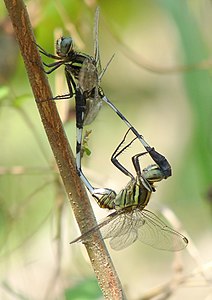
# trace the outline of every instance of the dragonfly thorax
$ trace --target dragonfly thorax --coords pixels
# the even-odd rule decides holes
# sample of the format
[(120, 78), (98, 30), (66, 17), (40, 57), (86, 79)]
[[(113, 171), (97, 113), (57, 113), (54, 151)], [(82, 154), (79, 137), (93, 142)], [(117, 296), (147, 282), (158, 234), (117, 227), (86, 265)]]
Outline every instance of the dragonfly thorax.
[(137, 177), (135, 178), (130, 180), (130, 181), (125, 188), (120, 191), (117, 195), (114, 201), (114, 207), (116, 210), (128, 207), (132, 209), (138, 207), (142, 206), (143, 208), (148, 204), (151, 194), (153, 190), (151, 187), (151, 183), (150, 185), (150, 189), (146, 187), (147, 186), (143, 183), (145, 182), (142, 177)]
[(63, 57), (64, 57), (68, 56), (71, 51), (73, 51), (73, 39), (70, 37), (63, 37), (59, 38), (56, 42), (56, 51), (58, 55), (58, 56)]

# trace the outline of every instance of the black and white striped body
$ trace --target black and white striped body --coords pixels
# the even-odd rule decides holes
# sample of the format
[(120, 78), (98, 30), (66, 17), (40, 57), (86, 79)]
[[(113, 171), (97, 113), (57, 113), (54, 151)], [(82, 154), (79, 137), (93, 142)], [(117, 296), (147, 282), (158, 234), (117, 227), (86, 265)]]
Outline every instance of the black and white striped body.
[(142, 184), (143, 178), (141, 177), (135, 177), (137, 178), (132, 178), (128, 183), (126, 187), (119, 192), (113, 199), (111, 198), (109, 199), (106, 195), (101, 198), (97, 202), (101, 208), (114, 209), (118, 210), (124, 208), (132, 209), (139, 206), (144, 208), (148, 203), (152, 192), (151, 185), (149, 189), (148, 189)]

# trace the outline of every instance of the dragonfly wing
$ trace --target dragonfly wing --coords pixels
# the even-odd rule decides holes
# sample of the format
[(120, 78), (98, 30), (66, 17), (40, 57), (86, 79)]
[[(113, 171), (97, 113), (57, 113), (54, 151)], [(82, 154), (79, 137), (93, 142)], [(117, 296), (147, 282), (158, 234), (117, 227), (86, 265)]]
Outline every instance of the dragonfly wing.
[(94, 227), (73, 241), (72, 243), (79, 241), (88, 241), (91, 237), (97, 230), (101, 230), (102, 238), (105, 239), (110, 239), (110, 244), (113, 249), (118, 251), (127, 247), (134, 243), (137, 239), (146, 244), (151, 246), (156, 249), (172, 251), (177, 251), (181, 250), (187, 246), (188, 242), (187, 238), (178, 232), (169, 227), (159, 218), (153, 213), (147, 210), (142, 210), (138, 208), (129, 212), (123, 209), (112, 213), (104, 220)]
[(115, 218), (109, 222), (106, 226), (102, 227), (101, 232), (103, 238), (105, 239), (110, 238), (110, 244), (112, 249), (117, 250), (117, 251), (125, 248), (129, 246), (136, 241), (137, 237), (137, 230), (134, 230), (133, 221), (131, 216), (133, 212), (127, 212), (123, 210), (123, 212), (121, 211), (117, 212), (117, 214)]
[[(103, 220), (97, 225), (91, 228), (80, 236), (75, 239), (69, 243), (71, 244), (77, 242), (84, 242), (88, 241), (92, 239), (92, 235), (98, 231), (101, 230), (102, 233), (102, 228), (106, 227), (108, 228), (107, 226), (111, 221), (117, 217), (117, 212), (113, 212)], [(104, 237), (102, 238), (106, 238), (108, 237)]]
[[(86, 107), (84, 121), (84, 125), (88, 125), (92, 123), (98, 114), (102, 106), (102, 101), (98, 94), (94, 98), (90, 98), (86, 99)], [(96, 87), (95, 92), (96, 90), (98, 91)]]
[(102, 70), (100, 57), (99, 48), (99, 43), (98, 39), (99, 41), (98, 35), (99, 37), (99, 7), (97, 7), (95, 15), (94, 33), (94, 56), (98, 70), (100, 74)]
[(88, 125), (93, 122), (102, 106), (102, 101), (99, 95), (98, 86), (98, 76), (97, 69), (95, 65), (95, 63), (92, 59), (92, 58), (89, 57), (84, 60), (81, 69), (79, 73), (78, 83), (81, 90), (87, 94), (86, 99), (86, 107), (84, 119), (83, 125)]
[(135, 226), (138, 233), (138, 239), (142, 242), (151, 246), (156, 249), (172, 251), (177, 251), (181, 250), (187, 246), (188, 242), (187, 238), (181, 234), (169, 227), (153, 213), (147, 210), (143, 210), (135, 209), (133, 218), (136, 219), (142, 220), (144, 221), (139, 223)]
[(132, 228), (125, 233), (126, 234), (121, 234), (118, 236), (111, 238), (110, 241), (111, 248), (117, 251), (121, 250), (129, 246), (136, 241), (138, 237), (137, 232), (137, 231)]
[(82, 66), (79, 73), (78, 82), (79, 86), (83, 92), (87, 92), (85, 91), (91, 92), (94, 87), (98, 86), (98, 73), (94, 60), (91, 58), (93, 57), (88, 57), (84, 59)]

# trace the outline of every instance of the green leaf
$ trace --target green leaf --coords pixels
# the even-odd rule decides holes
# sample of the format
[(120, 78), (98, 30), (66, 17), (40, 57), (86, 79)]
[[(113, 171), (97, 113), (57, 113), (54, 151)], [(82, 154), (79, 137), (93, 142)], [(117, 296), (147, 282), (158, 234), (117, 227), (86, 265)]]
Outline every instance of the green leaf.
[(90, 156), (91, 154), (91, 150), (88, 148), (86, 147), (83, 149), (87, 156)]
[(66, 290), (65, 293), (65, 299), (68, 300), (96, 300), (103, 296), (100, 288), (99, 287), (95, 278), (89, 278), (81, 282), (74, 287)]
[(20, 96), (17, 96), (17, 97), (13, 99), (12, 104), (15, 108), (19, 108), (22, 107), (23, 103), (24, 103), (29, 99), (30, 95), (28, 94), (24, 94)]
[(8, 95), (9, 93), (9, 88), (6, 86), (1, 86), (0, 89), (0, 101), (4, 100)]

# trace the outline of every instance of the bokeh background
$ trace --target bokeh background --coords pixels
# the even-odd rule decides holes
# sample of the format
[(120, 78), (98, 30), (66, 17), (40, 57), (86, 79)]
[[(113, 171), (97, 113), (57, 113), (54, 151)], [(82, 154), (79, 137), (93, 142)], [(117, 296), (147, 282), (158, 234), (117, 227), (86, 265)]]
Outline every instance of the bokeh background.
[[(26, 1), (37, 43), (49, 52), (54, 53), (55, 39), (62, 35), (70, 35), (75, 39), (76, 48), (85, 53), (93, 54), (93, 30), (96, 5), (100, 6), (99, 42), (102, 65), (106, 65), (111, 56), (115, 55), (102, 80), (102, 86), (107, 96), (133, 124), (148, 142), (167, 157), (173, 167), (173, 176), (167, 180), (157, 184), (157, 191), (153, 196), (148, 207), (155, 212), (164, 214), (176, 229), (188, 236), (190, 243), (186, 250), (176, 254), (156, 250), (137, 242), (125, 250), (115, 252), (108, 247), (126, 293), (129, 299), (152, 299), (151, 295), (158, 295), (153, 299), (212, 299), (211, 215), (212, 211), (212, 148), (211, 127), (212, 107), (211, 60), (212, 40), (211, 36), (212, 20), (212, 1), (139, 0), (127, 1), (79, 1), (75, 0), (51, 1)], [(68, 245), (79, 233), (77, 226), (58, 174), (54, 159), (41, 123), (6, 9), (1, 2), (0, 17), (0, 200), (0, 299), (101, 299), (102, 296), (83, 245)], [(92, 125), (87, 128), (92, 130), (89, 142), (90, 156), (85, 156), (83, 162), (85, 173), (95, 186), (112, 188), (118, 191), (129, 181), (110, 163), (110, 157), (126, 131), (126, 127), (110, 108), (105, 105)], [(71, 146), (75, 148), (75, 133), (74, 100), (57, 102)], [(49, 76), (50, 84), (55, 95), (67, 93), (67, 89), (62, 68)], [(131, 168), (131, 155), (143, 151), (139, 142), (123, 154), (121, 159), (127, 168)], [(91, 198), (97, 218), (100, 219), (109, 212), (100, 209)], [(140, 163), (145, 167), (149, 160)]]

